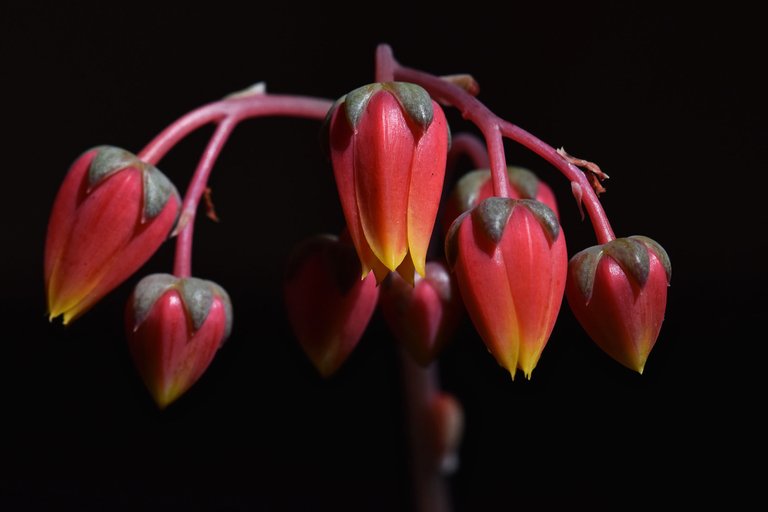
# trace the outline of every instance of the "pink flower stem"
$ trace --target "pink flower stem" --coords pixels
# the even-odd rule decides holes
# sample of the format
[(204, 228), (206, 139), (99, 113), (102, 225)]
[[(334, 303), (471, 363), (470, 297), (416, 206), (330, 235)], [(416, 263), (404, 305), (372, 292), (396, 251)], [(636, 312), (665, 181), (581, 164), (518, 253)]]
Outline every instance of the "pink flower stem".
[(401, 66), (394, 58), (391, 48), (387, 45), (380, 45), (377, 49), (377, 63), (381, 60), (383, 67), (393, 70), (394, 79), (415, 83), (427, 89), (433, 97), (458, 109), (464, 118), (472, 122), (479, 128), (486, 140), (492, 171), (494, 195), (508, 198), (508, 186), (502, 136), (515, 141), (536, 153), (553, 165), (572, 183), (576, 183), (580, 189), (597, 238), (600, 245), (612, 240), (615, 236), (605, 213), (595, 193), (584, 172), (561, 156), (555, 149), (521, 128), (498, 117), (473, 96), (459, 86), (425, 72)]
[(536, 153), (557, 168), (572, 183), (577, 183), (583, 193), (583, 203), (588, 213), (599, 244), (604, 244), (616, 238), (609, 221), (595, 192), (583, 171), (567, 161), (552, 147), (518, 126), (502, 120), (501, 125), (501, 131), (503, 135), (517, 142)]
[(177, 231), (178, 235), (174, 265), (174, 274), (179, 277), (189, 277), (191, 273), (191, 262), (194, 221), (200, 200), (205, 192), (210, 174), (217, 158), (236, 125), (243, 120), (256, 117), (273, 116), (297, 117), (322, 120), (332, 105), (330, 100), (297, 96), (256, 94), (227, 99), (208, 104), (185, 115), (169, 126), (147, 145), (138, 155), (143, 161), (156, 165), (172, 147), (192, 132), (209, 123), (215, 123), (217, 127), (204, 152), (192, 177), (184, 198)]
[(251, 118), (272, 116), (296, 117), (323, 120), (333, 103), (331, 100), (298, 96), (263, 94), (254, 94), (249, 96), (227, 99), (205, 105), (183, 116), (168, 127), (151, 141), (138, 155), (143, 161), (156, 165), (172, 147), (189, 134), (203, 126), (213, 122), (217, 123), (230, 116), (237, 122)]
[(430, 428), (432, 421), (429, 408), (439, 391), (438, 378), (438, 364), (435, 360), (427, 369), (419, 366), (405, 350), (401, 350), (401, 369), (408, 420), (408, 433), (412, 480), (414, 487), (414, 500), (415, 510), (419, 512), (447, 512), (451, 510), (450, 497), (445, 480), (440, 471), (440, 462), (435, 455), (433, 439), (434, 433)]
[[(463, 117), (474, 123), (481, 131), (488, 147), (493, 184), (494, 196), (509, 197), (509, 186), (504, 152), (496, 116), (482, 103), (458, 86), (427, 73), (400, 66), (394, 58), (390, 45), (383, 44), (378, 46), (376, 54), (377, 69), (389, 69), (393, 76), (388, 80), (400, 80), (418, 84), (425, 88), (438, 101), (452, 105), (460, 111)], [(387, 81), (381, 79), (377, 76), (377, 81)]]
[(455, 167), (455, 163), (458, 158), (463, 155), (467, 156), (471, 161), (474, 169), (487, 169), (490, 165), (487, 148), (481, 139), (473, 134), (467, 133), (460, 133), (452, 136), (451, 147), (448, 156), (448, 161), (447, 168), (451, 168)]
[[(439, 389), (438, 376), (438, 362), (434, 362), (426, 369), (419, 366), (405, 352), (401, 351), (401, 368), (406, 406), (406, 418), (409, 437), (410, 467), (415, 510), (419, 512), (449, 512), (451, 508), (449, 496), (445, 481), (437, 470), (433, 455), (430, 451), (430, 433), (427, 429), (430, 402)], [(375, 78), (376, 82), (389, 82), (394, 80), (394, 74), (397, 64), (391, 57), (391, 51), (387, 45), (380, 45), (377, 49)]]
[(186, 192), (182, 206), (177, 228), (178, 234), (174, 265), (174, 275), (180, 278), (191, 277), (191, 259), (194, 225), (194, 221), (200, 200), (206, 189), (208, 180), (214, 164), (227, 140), (232, 132), (236, 123), (232, 117), (226, 117), (218, 125), (205, 150)]

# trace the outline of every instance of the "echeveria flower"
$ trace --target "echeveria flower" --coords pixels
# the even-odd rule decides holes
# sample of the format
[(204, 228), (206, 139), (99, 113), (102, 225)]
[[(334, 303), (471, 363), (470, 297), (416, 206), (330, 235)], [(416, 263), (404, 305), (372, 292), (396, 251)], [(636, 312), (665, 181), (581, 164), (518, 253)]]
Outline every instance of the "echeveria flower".
[(570, 262), (566, 292), (569, 304), (579, 322), (599, 347), (613, 358), (625, 366), (642, 374), (648, 357), (657, 339), (665, 314), (668, 284), (671, 276), (671, 265), (666, 251), (656, 242), (646, 237), (634, 236), (620, 239), (586, 249), (574, 255)]
[(295, 250), (289, 263), (287, 275), (284, 285), (284, 295), (288, 317), (294, 333), (306, 354), (323, 377), (332, 376), (348, 357), (359, 341), (375, 309), (379, 295), (379, 291), (372, 273), (360, 280), (360, 264), (354, 249), (350, 244), (339, 241), (337, 237), (329, 235), (319, 235), (304, 242)]
[(514, 376), (518, 367), (529, 378), (553, 329), (563, 297), (568, 263), (564, 237), (554, 212), (542, 203), (531, 200), (518, 200), (494, 197), (485, 200), (469, 211), (461, 215), (451, 226), (446, 243), (446, 253), (449, 263), (456, 274), (464, 304), (477, 330), (495, 359)]
[(226, 292), (215, 283), (197, 278), (180, 278), (167, 274), (153, 274), (142, 279), (137, 285), (126, 309), (126, 325), (129, 348), (135, 364), (146, 386), (159, 407), (164, 408), (185, 393), (203, 374), (209, 366), (219, 348), (231, 332), (233, 317), (231, 302)]
[(391, 271), (398, 270), (409, 282), (413, 282), (413, 273), (425, 274), (426, 255), (441, 196), (448, 148), (448, 127), (442, 110), (419, 85), (391, 82), (371, 84), (354, 90), (341, 99), (329, 113), (329, 128), (330, 151), (339, 195), (350, 235), (361, 261), (363, 277), (373, 270), (379, 283)]
[(88, 151), (75, 161), (60, 188), (54, 203), (49, 222), (45, 251), (45, 281), (50, 319), (62, 316), (65, 325), (82, 314), (141, 267), (168, 237), (176, 223), (181, 202), (175, 187), (160, 171), (128, 152), (115, 147), (103, 146)]

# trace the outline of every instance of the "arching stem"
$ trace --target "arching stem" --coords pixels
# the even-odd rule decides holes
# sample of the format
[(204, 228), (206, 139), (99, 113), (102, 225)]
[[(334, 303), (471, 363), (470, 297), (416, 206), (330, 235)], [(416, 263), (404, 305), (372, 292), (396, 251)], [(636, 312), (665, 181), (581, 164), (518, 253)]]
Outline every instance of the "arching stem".
[(199, 203), (207, 187), (209, 177), (215, 163), (223, 147), (237, 124), (246, 119), (269, 116), (296, 117), (323, 120), (333, 103), (329, 100), (299, 96), (255, 94), (229, 98), (203, 106), (181, 117), (157, 136), (139, 153), (139, 158), (155, 166), (175, 145), (192, 132), (210, 123), (216, 123), (217, 127), (206, 148), (191, 179), (182, 204), (182, 209), (176, 232), (178, 236), (174, 265), (174, 274), (180, 277), (189, 277), (191, 273), (191, 264), (194, 221)]
[(464, 118), (472, 122), (479, 128), (486, 140), (491, 166), (494, 195), (508, 197), (508, 187), (502, 137), (506, 137), (524, 146), (540, 156), (556, 167), (581, 193), (581, 199), (585, 205), (598, 241), (601, 245), (616, 238), (595, 192), (584, 173), (558, 153), (554, 148), (517, 126), (496, 116), (473, 96), (459, 86), (428, 73), (399, 65), (394, 58), (391, 48), (387, 45), (380, 45), (377, 51), (377, 65), (392, 70), (393, 79), (415, 83), (421, 85), (435, 98), (458, 109)]

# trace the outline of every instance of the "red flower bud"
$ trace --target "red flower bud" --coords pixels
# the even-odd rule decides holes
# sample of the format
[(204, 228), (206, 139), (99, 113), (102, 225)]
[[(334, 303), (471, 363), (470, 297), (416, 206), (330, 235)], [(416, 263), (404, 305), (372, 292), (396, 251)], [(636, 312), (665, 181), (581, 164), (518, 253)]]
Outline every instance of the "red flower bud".
[(379, 294), (374, 278), (371, 274), (360, 280), (360, 264), (354, 249), (351, 245), (341, 242), (333, 235), (320, 235), (307, 240), (296, 249), (289, 262), (284, 291), (284, 295), (288, 317), (294, 333), (306, 354), (323, 377), (327, 377), (336, 372), (358, 343), (375, 309)]
[(126, 325), (129, 348), (135, 364), (146, 386), (159, 407), (164, 408), (185, 393), (202, 375), (209, 366), (215, 354), (230, 333), (233, 319), (231, 302), (226, 292), (213, 282), (194, 278), (180, 278), (167, 274), (153, 274), (142, 279), (137, 285), (126, 309)]
[(417, 275), (412, 286), (397, 274), (392, 274), (382, 283), (380, 303), (384, 317), (396, 338), (402, 343), (413, 359), (421, 365), (426, 366), (434, 360), (450, 337), (454, 334), (463, 309), (458, 290), (447, 269), (441, 262), (427, 262), (426, 267), (426, 276), (423, 278)]
[(567, 270), (567, 257), (565, 241), (555, 214), (541, 202), (526, 199), (518, 200), (494, 197), (485, 200), (469, 211), (461, 215), (451, 226), (446, 243), (446, 253), (450, 266), (456, 273), (463, 301), (476, 328), (490, 351), (501, 365), (509, 370), (513, 378), (518, 367), (529, 378), (552, 331), (562, 300)]
[(391, 271), (398, 270), (409, 282), (413, 282), (413, 272), (425, 275), (426, 254), (439, 205), (445, 170), (448, 142), (448, 128), (442, 109), (429, 96), (425, 90), (414, 84), (394, 82), (371, 84), (352, 91), (339, 101), (329, 114), (329, 132), (331, 155), (337, 187), (348, 228), (361, 262), (363, 277), (373, 270), (379, 283)]
[(158, 170), (130, 153), (114, 147), (102, 146), (87, 152), (75, 161), (60, 188), (54, 203), (48, 227), (45, 252), (45, 281), (50, 319), (63, 315), (64, 325), (82, 314), (142, 266), (168, 237), (177, 219), (181, 201), (173, 184)]
[[(494, 196), (490, 170), (484, 169), (469, 172), (460, 178), (446, 202), (442, 219), (444, 234), (446, 234), (453, 221), (462, 213), (474, 207), (485, 199)], [(529, 170), (519, 166), (507, 166), (507, 173), (510, 185), (509, 190), (511, 199), (534, 199), (547, 205), (555, 214), (559, 218), (557, 202), (553, 192), (547, 184), (539, 180), (537, 176)]]
[(606, 244), (589, 248), (574, 255), (569, 264), (568, 282), (566, 292), (571, 309), (582, 326), (601, 349), (623, 365), (642, 374), (648, 357), (657, 339), (664, 318), (667, 296), (667, 289), (671, 274), (671, 265), (666, 251), (656, 242), (646, 237), (634, 236), (614, 240)]

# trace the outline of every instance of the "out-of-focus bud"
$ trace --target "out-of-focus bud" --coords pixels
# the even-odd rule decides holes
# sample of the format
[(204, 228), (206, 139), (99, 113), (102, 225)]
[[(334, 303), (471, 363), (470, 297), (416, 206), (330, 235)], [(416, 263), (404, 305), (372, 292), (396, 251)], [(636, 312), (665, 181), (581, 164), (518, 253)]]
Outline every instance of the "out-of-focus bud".
[[(453, 221), (462, 213), (474, 207), (485, 199), (494, 196), (490, 170), (485, 169), (468, 172), (457, 182), (445, 204), (442, 216), (443, 233), (446, 234)], [(554, 193), (548, 185), (540, 180), (533, 172), (525, 168), (516, 166), (507, 166), (507, 173), (510, 185), (509, 190), (511, 199), (533, 199), (541, 202), (548, 206), (555, 214), (559, 218), (557, 202)]]
[(458, 290), (450, 274), (444, 265), (438, 262), (427, 262), (425, 277), (416, 275), (414, 286), (408, 283), (396, 273), (390, 274), (381, 285), (380, 303), (383, 315), (394, 335), (403, 345), (413, 359), (421, 365), (426, 366), (436, 358), (445, 344), (454, 333), (462, 314), (463, 308)]
[(462, 406), (453, 395), (443, 392), (439, 392), (431, 400), (429, 413), (431, 421), (432, 434), (431, 438), (434, 443), (434, 451), (437, 465), (443, 474), (453, 474), (459, 467), (459, 450), (464, 428), (464, 415)]
[(379, 283), (391, 271), (398, 270), (408, 282), (413, 282), (414, 272), (424, 276), (426, 255), (440, 200), (445, 170), (449, 135), (445, 117), (441, 109), (420, 86), (408, 83), (390, 82), (371, 84), (354, 90), (338, 101), (329, 114), (329, 132), (330, 150), (338, 191), (349, 232), (361, 262), (363, 277), (373, 270)]
[(571, 309), (582, 326), (601, 349), (623, 365), (642, 374), (648, 357), (658, 337), (665, 314), (668, 284), (671, 277), (671, 263), (665, 250), (657, 243), (649, 238), (641, 236), (615, 239), (603, 245), (591, 247), (574, 255), (570, 262), (566, 292)]
[(215, 354), (230, 333), (233, 319), (231, 302), (226, 292), (213, 282), (195, 278), (178, 278), (169, 274), (154, 274), (144, 278), (138, 283), (126, 307), (126, 325), (129, 348), (137, 369), (154, 400), (162, 410), (182, 395), (201, 377), (212, 361)]
[(64, 180), (55, 200), (49, 221), (45, 252), (45, 282), (50, 319), (62, 316), (65, 325), (82, 314), (141, 267), (168, 237), (177, 219), (181, 202), (177, 191), (171, 182), (153, 166), (141, 161), (134, 155), (119, 148), (103, 146), (88, 151), (76, 160)]
[(375, 309), (380, 294), (373, 275), (369, 273), (364, 279), (360, 280), (360, 263), (353, 247), (331, 235), (319, 235), (304, 242), (296, 249), (290, 259), (284, 286), (284, 296), (288, 317), (294, 333), (306, 354), (323, 377), (328, 377), (337, 371), (358, 343)]
[(554, 212), (543, 203), (527, 199), (520, 200), (491, 197), (457, 218), (450, 228), (446, 241), (446, 254), (450, 267), (455, 271), (464, 304), (478, 332), (497, 361), (511, 373), (513, 380), (518, 367), (529, 378), (553, 329), (562, 301), (565, 286), (568, 262), (564, 236)]

